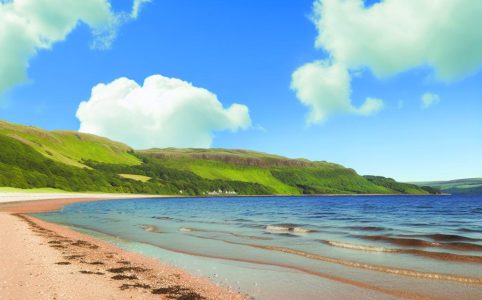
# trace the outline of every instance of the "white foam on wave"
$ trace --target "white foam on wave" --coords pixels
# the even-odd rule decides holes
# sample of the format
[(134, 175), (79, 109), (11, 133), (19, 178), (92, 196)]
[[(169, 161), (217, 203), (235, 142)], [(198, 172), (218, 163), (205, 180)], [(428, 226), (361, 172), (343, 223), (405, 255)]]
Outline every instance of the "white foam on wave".
[(327, 244), (337, 247), (345, 248), (349, 249), (365, 251), (378, 252), (395, 252), (399, 251), (397, 249), (393, 249), (381, 247), (377, 247), (364, 245), (360, 245), (347, 243), (334, 241), (326, 241)]
[(194, 230), (191, 228), (182, 227), (178, 229), (180, 230), (178, 231), (183, 232), (191, 232)]
[(207, 232), (207, 230), (197, 228), (185, 227), (180, 227), (178, 230), (181, 232)]

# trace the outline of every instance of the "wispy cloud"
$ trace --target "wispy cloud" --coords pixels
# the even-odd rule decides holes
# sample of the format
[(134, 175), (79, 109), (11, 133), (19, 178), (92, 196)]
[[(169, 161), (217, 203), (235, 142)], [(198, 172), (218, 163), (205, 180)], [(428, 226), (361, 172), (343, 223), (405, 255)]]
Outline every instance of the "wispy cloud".
[(114, 40), (116, 39), (119, 28), (123, 25), (129, 22), (137, 19), (142, 8), (146, 4), (151, 2), (151, 0), (134, 0), (133, 3), (132, 8), (130, 12), (121, 12), (114, 14), (112, 20), (105, 26), (99, 29), (93, 29), (93, 34), (94, 38), (91, 44), (92, 49), (102, 50), (106, 50), (110, 48)]
[(428, 93), (424, 93), (421, 97), (421, 107), (424, 109), (426, 109), (433, 105), (434, 105), (440, 102), (440, 98), (439, 95), (432, 93), (426, 92)]
[(94, 37), (91, 48), (104, 49), (109, 48), (116, 36), (118, 28), (128, 20), (132, 20), (138, 17), (139, 11), (143, 4), (149, 2), (144, 0), (135, 0), (132, 7), (132, 11), (128, 13), (121, 12), (117, 13), (113, 11), (110, 2), (106, 0), (15, 0), (11, 1), (0, 1), (0, 94), (13, 87), (27, 80), (26, 72), (29, 65), (29, 61), (39, 51), (49, 49), (56, 43), (64, 41), (67, 37), (76, 27), (79, 22), (86, 24), (91, 28)]
[(142, 7), (146, 4), (152, 2), (152, 0), (134, 0), (131, 13), (130, 12), (130, 17), (133, 19), (137, 19)]

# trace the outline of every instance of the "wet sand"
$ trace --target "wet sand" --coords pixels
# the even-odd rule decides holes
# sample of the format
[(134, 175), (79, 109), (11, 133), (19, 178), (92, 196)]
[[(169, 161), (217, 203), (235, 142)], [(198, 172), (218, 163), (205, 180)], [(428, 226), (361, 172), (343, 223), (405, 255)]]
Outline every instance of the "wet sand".
[[(63, 226), (47, 222), (25, 215), (27, 213), (53, 211), (70, 203), (124, 198), (101, 195), (94, 197), (74, 195), (70, 198), (41, 200), (21, 201), (18, 196), (16, 202), (0, 203), (0, 275), (0, 299), (183, 299), (247, 299), (247, 296), (219, 287), (206, 278), (196, 277), (183, 270), (140, 255), (123, 250), (112, 245), (92, 238)], [(125, 198), (137, 197), (132, 195)]]
[(156, 195), (146, 195), (124, 194), (102, 194), (68, 193), (64, 194), (58, 193), (27, 193), (5, 192), (0, 192), (0, 211), (19, 213), (32, 213), (56, 211), (69, 204), (80, 202), (86, 202), (106, 200), (114, 200), (148, 198), (159, 198), (164, 196)]

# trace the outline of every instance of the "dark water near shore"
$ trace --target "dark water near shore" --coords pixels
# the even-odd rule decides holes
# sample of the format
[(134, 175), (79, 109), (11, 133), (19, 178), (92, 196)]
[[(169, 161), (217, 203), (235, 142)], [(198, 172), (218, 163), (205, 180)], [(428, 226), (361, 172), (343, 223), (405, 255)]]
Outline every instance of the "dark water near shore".
[(256, 197), (149, 199), (91, 202), (69, 205), (60, 212), (37, 215), (46, 220), (70, 225), (77, 229), (107, 240), (127, 249), (156, 257), (200, 275), (211, 277), (217, 283), (238, 289), (260, 299), (318, 298), (321, 294), (329, 298), (342, 298), (358, 295), (362, 298), (380, 298), (408, 296), (429, 296), (450, 299), (482, 299), (482, 196), (349, 196), (343, 197)]

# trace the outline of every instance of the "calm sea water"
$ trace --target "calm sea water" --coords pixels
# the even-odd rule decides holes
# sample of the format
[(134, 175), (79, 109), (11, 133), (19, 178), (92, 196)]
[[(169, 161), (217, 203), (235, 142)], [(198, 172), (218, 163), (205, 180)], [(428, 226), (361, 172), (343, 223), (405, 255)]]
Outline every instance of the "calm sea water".
[(128, 250), (135, 251), (183, 268), (198, 275), (207, 276), (217, 283), (247, 293), (257, 299), (314, 299), (337, 298), (387, 298), (403, 296), (427, 296), (450, 299), (482, 299), (482, 196), (360, 196), (356, 197), (243, 197), (221, 198), (176, 198), (106, 201), (72, 204), (59, 212), (36, 215), (46, 220), (69, 225), (75, 229), (106, 240)]

